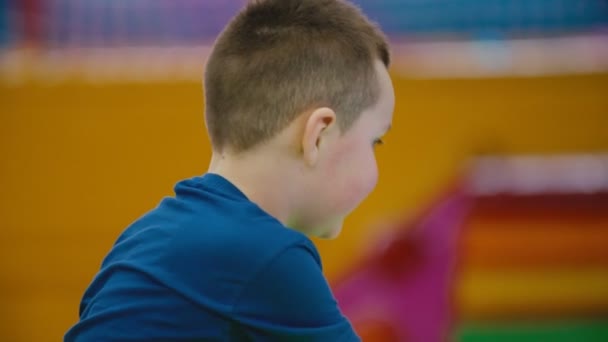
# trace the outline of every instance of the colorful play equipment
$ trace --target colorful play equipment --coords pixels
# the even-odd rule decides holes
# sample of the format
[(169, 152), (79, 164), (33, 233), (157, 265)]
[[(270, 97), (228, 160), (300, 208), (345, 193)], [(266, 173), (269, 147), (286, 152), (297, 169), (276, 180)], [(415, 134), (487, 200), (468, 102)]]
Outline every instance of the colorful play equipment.
[(393, 236), (379, 244), (369, 256), (352, 272), (334, 284), (335, 292), (339, 303), (365, 341), (460, 341), (467, 342), (490, 341), (608, 341), (608, 155), (571, 155), (567, 156), (536, 156), (482, 157), (475, 159), (465, 173), (415, 219), (401, 223)]

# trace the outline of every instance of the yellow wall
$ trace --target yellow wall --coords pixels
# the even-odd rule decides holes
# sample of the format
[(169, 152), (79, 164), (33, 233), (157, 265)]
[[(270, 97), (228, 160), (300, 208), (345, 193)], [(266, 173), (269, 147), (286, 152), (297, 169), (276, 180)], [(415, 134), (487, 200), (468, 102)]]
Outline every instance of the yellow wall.
[[(56, 341), (76, 319), (80, 296), (116, 237), (127, 224), (155, 205), (163, 195), (171, 195), (173, 184), (182, 178), (205, 172), (210, 153), (204, 130), (200, 84), (194, 83), (167, 84), (86, 86), (80, 83), (50, 87), (30, 85), (15, 87), (0, 86), (0, 337), (12, 341)], [(328, 277), (334, 279), (349, 268), (378, 235), (389, 228), (371, 224), (387, 217), (404, 215), (430, 199), (458, 168), (468, 155), (475, 151), (530, 152), (608, 151), (608, 74), (536, 79), (456, 80), (405, 80), (394, 76), (398, 102), (392, 131), (378, 152), (381, 176), (377, 191), (347, 220), (345, 232), (337, 241), (318, 242)]]

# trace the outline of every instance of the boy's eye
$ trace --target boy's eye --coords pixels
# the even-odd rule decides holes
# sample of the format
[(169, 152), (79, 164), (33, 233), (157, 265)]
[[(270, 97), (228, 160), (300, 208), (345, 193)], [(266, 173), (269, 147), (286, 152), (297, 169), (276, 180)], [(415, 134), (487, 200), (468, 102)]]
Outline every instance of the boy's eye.
[(374, 146), (383, 145), (384, 143), (382, 139), (378, 138), (379, 139), (375, 139), (374, 142)]

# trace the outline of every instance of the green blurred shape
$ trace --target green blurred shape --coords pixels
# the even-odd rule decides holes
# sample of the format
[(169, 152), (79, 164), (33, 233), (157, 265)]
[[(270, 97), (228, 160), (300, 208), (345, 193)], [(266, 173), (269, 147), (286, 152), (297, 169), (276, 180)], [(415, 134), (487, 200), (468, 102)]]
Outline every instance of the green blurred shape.
[(608, 319), (600, 321), (568, 321), (550, 322), (508, 323), (464, 324), (459, 327), (456, 332), (455, 341), (462, 342), (509, 342), (513, 341), (522, 342), (541, 342), (545, 341), (556, 342), (604, 342), (608, 341)]

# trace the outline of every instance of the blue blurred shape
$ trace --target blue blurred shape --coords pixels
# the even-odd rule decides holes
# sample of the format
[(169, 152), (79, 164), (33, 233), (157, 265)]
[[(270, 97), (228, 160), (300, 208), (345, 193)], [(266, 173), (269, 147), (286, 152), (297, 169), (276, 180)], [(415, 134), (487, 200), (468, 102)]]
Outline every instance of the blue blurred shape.
[[(35, 17), (44, 25), (40, 44), (56, 47), (69, 46), (198, 45), (211, 43), (230, 19), (241, 9), (247, 0), (128, 0), (31, 0), (40, 4), (43, 11), (35, 16), (18, 16), (30, 18)], [(378, 23), (389, 36), (447, 36), (468, 39), (485, 32), (498, 32), (502, 35), (511, 36), (549, 35), (569, 32), (592, 31), (608, 27), (608, 0), (428, 0), (354, 0), (370, 18)], [(8, 3), (13, 2), (19, 5), (20, 1), (0, 0), (0, 44), (16, 39), (19, 27), (9, 20)]]
[(9, 7), (8, 0), (0, 0), (0, 48), (7, 47), (9, 40)]

